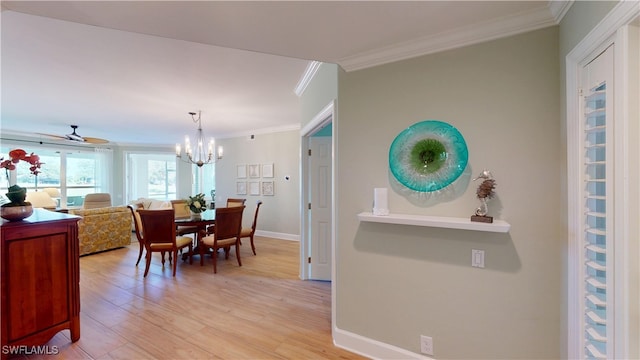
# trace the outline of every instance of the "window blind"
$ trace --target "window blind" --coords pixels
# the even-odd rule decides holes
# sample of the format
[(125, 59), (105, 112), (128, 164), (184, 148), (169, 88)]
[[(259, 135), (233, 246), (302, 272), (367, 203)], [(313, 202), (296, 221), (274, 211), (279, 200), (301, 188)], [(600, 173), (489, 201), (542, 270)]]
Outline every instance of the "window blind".
[(607, 288), (611, 283), (608, 279), (610, 264), (609, 260), (607, 221), (609, 215), (607, 199), (609, 185), (607, 174), (607, 151), (610, 145), (607, 134), (612, 132), (607, 128), (607, 84), (603, 82), (589, 90), (585, 95), (584, 110), (585, 128), (584, 149), (585, 160), (584, 231), (583, 237), (584, 251), (584, 266), (583, 270), (584, 288), (584, 334), (585, 344), (584, 353), (586, 359), (607, 359), (608, 347), (608, 333), (611, 328), (608, 324), (608, 307), (612, 304)]

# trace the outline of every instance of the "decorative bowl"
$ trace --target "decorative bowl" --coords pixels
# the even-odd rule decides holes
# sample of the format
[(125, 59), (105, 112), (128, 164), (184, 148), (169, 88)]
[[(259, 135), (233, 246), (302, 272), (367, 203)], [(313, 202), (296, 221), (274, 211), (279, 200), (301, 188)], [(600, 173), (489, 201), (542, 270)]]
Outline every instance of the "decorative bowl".
[(32, 205), (23, 205), (21, 206), (8, 206), (0, 207), (0, 217), (9, 221), (20, 221), (32, 215), (33, 211)]

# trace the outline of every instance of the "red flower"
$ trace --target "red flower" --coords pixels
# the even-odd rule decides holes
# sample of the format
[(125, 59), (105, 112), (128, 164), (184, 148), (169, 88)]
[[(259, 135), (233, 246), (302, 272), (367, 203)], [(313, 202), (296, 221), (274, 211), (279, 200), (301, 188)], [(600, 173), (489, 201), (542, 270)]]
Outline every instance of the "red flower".
[(14, 163), (18, 163), (20, 160), (24, 160), (27, 152), (21, 149), (14, 149), (9, 152), (9, 156), (12, 160)]
[(7, 172), (7, 179), (8, 177), (8, 171), (12, 171), (16, 169), (16, 165), (21, 161), (26, 161), (31, 165), (30, 170), (32, 174), (36, 176), (40, 173), (40, 169), (42, 164), (38, 155), (34, 154), (33, 152), (29, 155), (22, 149), (14, 149), (9, 152), (9, 160), (2, 160), (5, 158), (0, 158), (0, 168), (5, 168)]

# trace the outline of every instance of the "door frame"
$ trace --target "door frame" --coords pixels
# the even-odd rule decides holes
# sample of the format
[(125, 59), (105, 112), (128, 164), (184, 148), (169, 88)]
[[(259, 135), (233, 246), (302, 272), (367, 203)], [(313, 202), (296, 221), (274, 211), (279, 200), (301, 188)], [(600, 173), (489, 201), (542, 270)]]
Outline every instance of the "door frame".
[(567, 283), (568, 287), (567, 300), (567, 350), (569, 358), (578, 358), (581, 353), (581, 322), (577, 305), (579, 276), (577, 258), (580, 243), (577, 238), (580, 220), (580, 215), (574, 204), (578, 202), (578, 193), (572, 190), (578, 182), (576, 159), (580, 159), (576, 133), (578, 128), (580, 107), (578, 94), (579, 86), (579, 75), (583, 65), (611, 44), (615, 44), (614, 55), (614, 91), (616, 98), (614, 102), (614, 110), (616, 121), (614, 132), (616, 138), (614, 166), (616, 170), (614, 182), (614, 201), (615, 227), (617, 231), (612, 240), (616, 249), (612, 255), (614, 264), (615, 313), (612, 331), (615, 335), (613, 341), (613, 353), (616, 358), (628, 358), (639, 353), (637, 338), (637, 324), (630, 323), (629, 316), (633, 301), (637, 300), (640, 294), (638, 285), (630, 282), (630, 271), (639, 271), (635, 261), (639, 257), (638, 245), (631, 242), (630, 238), (639, 231), (632, 219), (637, 215), (638, 208), (632, 208), (637, 214), (630, 213), (629, 202), (632, 194), (637, 194), (624, 179), (634, 170), (629, 168), (628, 144), (624, 140), (632, 121), (629, 110), (630, 100), (628, 77), (628, 51), (626, 47), (628, 32), (625, 28), (640, 16), (640, 7), (637, 2), (621, 2), (566, 55), (566, 89), (567, 193), (568, 231), (567, 248)]
[(300, 130), (301, 139), (300, 170), (300, 195), (300, 217), (301, 221), (300, 238), (300, 270), (299, 275), (302, 280), (310, 280), (310, 271), (307, 259), (311, 245), (310, 230), (311, 222), (307, 220), (309, 215), (308, 202), (311, 193), (309, 171), (308, 152), (310, 148), (309, 143), (309, 138), (319, 130), (329, 124), (333, 122), (331, 138), (331, 221), (331, 279), (333, 285), (335, 274), (335, 237), (336, 232), (335, 203), (335, 125), (336, 118), (335, 114), (335, 101), (334, 99), (313, 117), (311, 121)]

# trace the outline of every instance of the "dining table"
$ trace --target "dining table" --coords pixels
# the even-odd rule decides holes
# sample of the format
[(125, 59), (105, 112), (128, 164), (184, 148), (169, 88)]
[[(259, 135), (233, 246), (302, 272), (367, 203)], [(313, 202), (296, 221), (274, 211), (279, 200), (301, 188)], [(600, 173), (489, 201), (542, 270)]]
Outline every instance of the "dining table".
[[(199, 248), (200, 240), (206, 233), (208, 226), (215, 224), (215, 209), (208, 209), (198, 215), (194, 216), (193, 214), (190, 216), (177, 216), (174, 221), (176, 226), (193, 226), (197, 228), (195, 239), (196, 243), (192, 251), (192, 255), (199, 255)], [(182, 260), (184, 261), (190, 256), (186, 253), (182, 255)]]

